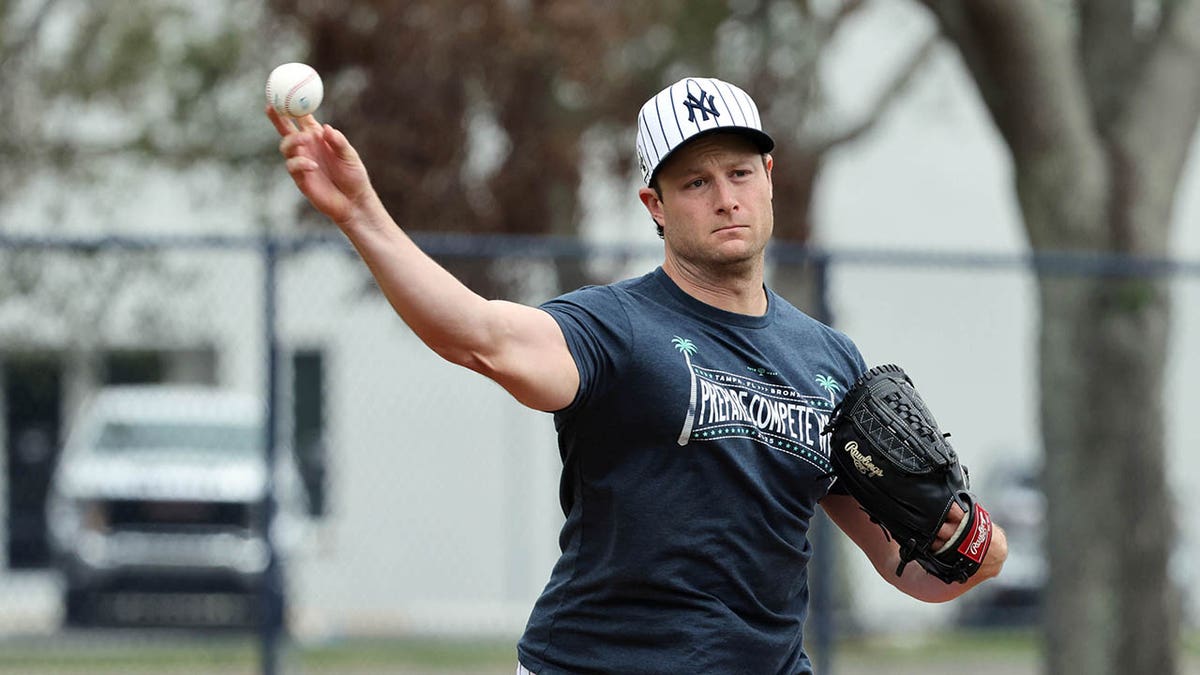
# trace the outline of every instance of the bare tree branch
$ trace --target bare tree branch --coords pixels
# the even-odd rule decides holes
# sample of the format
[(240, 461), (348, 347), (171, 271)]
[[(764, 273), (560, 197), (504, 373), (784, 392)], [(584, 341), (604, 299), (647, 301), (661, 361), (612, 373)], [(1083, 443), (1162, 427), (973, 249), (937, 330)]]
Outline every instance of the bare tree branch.
[(2, 77), (9, 62), (15, 55), (26, 53), (33, 42), (39, 36), (41, 28), (51, 12), (60, 2), (60, 0), (45, 0), (27, 26), (11, 32), (17, 37), (10, 46), (0, 35), (0, 77)]
[(1175, 3), (1163, 3), (1171, 7), (1171, 12), (1165, 19), (1136, 82), (1125, 94), (1126, 113), (1113, 131), (1113, 135), (1138, 168), (1141, 183), (1146, 189), (1173, 191), (1178, 184), (1190, 145), (1179, 140), (1193, 138), (1200, 111), (1200, 78), (1195, 77), (1200, 61), (1200, 0), (1181, 0)]
[(218, 162), (236, 166), (278, 161), (270, 146), (244, 143), (219, 146), (205, 142), (182, 144), (165, 144), (144, 138), (134, 142), (116, 141), (110, 143), (94, 142), (85, 144), (72, 140), (63, 141), (41, 140), (33, 147), (13, 142), (9, 139), (0, 139), (0, 155), (10, 156), (21, 152), (24, 172), (33, 172), (39, 168), (74, 164), (80, 161), (98, 161), (108, 159), (139, 157), (169, 166), (188, 167), (200, 162)]
[(1081, 0), (1079, 4), (1079, 60), (1098, 127), (1103, 129), (1119, 115), (1123, 96), (1138, 68), (1140, 45), (1134, 38), (1134, 0)]
[(866, 6), (865, 0), (845, 0), (836, 11), (825, 17), (821, 16), (817, 13), (812, 11), (807, 2), (801, 2), (802, 14), (812, 25), (812, 34), (818, 46), (817, 51), (823, 50), (837, 32), (846, 22)]
[(1006, 138), (1017, 160), (1039, 156), (1053, 149), (1069, 149), (1067, 153), (1081, 159), (1091, 155), (1097, 145), (1086, 94), (1082, 86), (1066, 18), (1037, 0), (921, 0), (939, 18), (943, 31), (956, 42), (1002, 135)]
[[(843, 0), (834, 13), (824, 20), (835, 30), (842, 21), (852, 15), (865, 6), (867, 0)], [(816, 21), (821, 19), (822, 12), (815, 11), (810, 0), (796, 0), (795, 4), (799, 10), (802, 17), (807, 21)]]
[(833, 18), (833, 22), (835, 29), (839, 25), (846, 19), (853, 15), (865, 6), (865, 0), (845, 0), (839, 8)]
[(837, 146), (854, 140), (875, 126), (897, 97), (906, 90), (916, 75), (931, 56), (941, 40), (940, 36), (935, 35), (930, 37), (911, 54), (894, 78), (877, 96), (864, 118), (845, 128), (807, 142), (808, 151), (816, 155), (820, 155)]
[[(1012, 153), (1027, 230), (1035, 247), (1049, 249), (1107, 245), (1108, 238), (1102, 201), (1111, 186), (1107, 149), (1097, 128), (1075, 51), (1070, 14), (1063, 7), (1036, 0), (920, 0), (938, 16), (943, 32), (957, 44), (999, 131)], [(1075, 200), (1058, 199), (1056, 195), (1075, 195)]]

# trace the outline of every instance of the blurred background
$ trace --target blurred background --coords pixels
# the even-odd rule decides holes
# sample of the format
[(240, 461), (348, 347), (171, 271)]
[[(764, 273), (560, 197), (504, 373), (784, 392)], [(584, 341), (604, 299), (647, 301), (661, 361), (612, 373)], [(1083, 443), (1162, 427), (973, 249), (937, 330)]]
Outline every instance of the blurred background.
[(0, 672), (513, 672), (516, 640), (557, 555), (559, 460), (550, 416), (523, 409), (492, 383), (438, 359), (397, 318), (343, 238), (302, 201), (277, 155), (278, 136), (263, 115), (265, 76), (279, 63), (304, 60), (323, 74), (326, 100), (316, 115), (342, 129), (360, 151), (389, 210), (426, 250), (481, 294), (536, 304), (571, 288), (643, 274), (661, 262), (662, 245), (636, 196), (633, 119), (643, 100), (684, 75), (718, 75), (752, 93), (775, 140), (776, 240), (769, 252), (769, 285), (851, 336), (870, 363), (899, 362), (910, 372), (972, 473), (973, 486), (1010, 538), (1005, 573), (952, 604), (925, 606), (889, 588), (841, 535), (820, 531), (808, 644), (821, 673), (958, 673), (967, 658), (977, 673), (1199, 673), (1197, 567), (1200, 524), (1187, 513), (1189, 488), (1200, 479), (1200, 395), (1186, 385), (1200, 376), (1200, 180), (1191, 161), (1199, 99), (1200, 12), (1190, 2), (911, 2), (903, 0), (715, 0), (587, 3), (580, 0), (389, 1), (385, 0), (0, 0), (0, 564)]

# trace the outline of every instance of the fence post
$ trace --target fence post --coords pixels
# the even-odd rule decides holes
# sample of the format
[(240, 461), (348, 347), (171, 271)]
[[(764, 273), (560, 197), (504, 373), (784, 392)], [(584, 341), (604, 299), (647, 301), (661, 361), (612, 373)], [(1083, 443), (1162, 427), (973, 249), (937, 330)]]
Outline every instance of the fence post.
[[(813, 515), (811, 531), (814, 550), (812, 570), (811, 618), (815, 672), (821, 675), (834, 675), (834, 643), (836, 631), (833, 585), (835, 581), (834, 572), (837, 562), (837, 541), (832, 531), (832, 523), (819, 508)], [(830, 257), (827, 253), (820, 252), (810, 255), (809, 260), (813, 266), (813, 278), (815, 286), (815, 318), (828, 325), (833, 325), (832, 309), (829, 300), (829, 282), (828, 278)]]
[(277, 507), (274, 476), (277, 462), (278, 378), (277, 282), (276, 276), (279, 251), (278, 242), (269, 234), (264, 236), (262, 247), (263, 260), (264, 346), (266, 351), (265, 396), (265, 458), (267, 478), (261, 509), (261, 526), (265, 534), (268, 560), (259, 591), (259, 626), (261, 669), (262, 675), (274, 675), (277, 671), (283, 620), (283, 591), (281, 562), (275, 546), (274, 523)]

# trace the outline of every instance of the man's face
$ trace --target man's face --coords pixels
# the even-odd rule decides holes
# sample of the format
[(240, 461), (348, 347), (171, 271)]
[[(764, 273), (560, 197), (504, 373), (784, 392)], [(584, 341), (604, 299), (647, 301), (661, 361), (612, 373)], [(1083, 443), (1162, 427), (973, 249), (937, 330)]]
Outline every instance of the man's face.
[(658, 170), (657, 177), (661, 198), (650, 188), (643, 188), (638, 194), (652, 216), (663, 228), (663, 236), (669, 253), (696, 264), (720, 265), (742, 263), (761, 256), (773, 229), (771, 168), (774, 160), (763, 155), (751, 141), (735, 134), (714, 134), (696, 139), (678, 149)]

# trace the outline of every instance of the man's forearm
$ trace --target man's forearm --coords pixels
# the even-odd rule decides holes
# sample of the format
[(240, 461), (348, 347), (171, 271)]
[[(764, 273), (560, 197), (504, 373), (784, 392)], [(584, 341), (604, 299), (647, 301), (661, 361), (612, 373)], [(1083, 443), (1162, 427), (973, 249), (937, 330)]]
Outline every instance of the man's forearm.
[(339, 225), (368, 267), (391, 305), (411, 329), (431, 348), (451, 361), (462, 362), (456, 355), (470, 352), (488, 340), (488, 301), (472, 291), (425, 253), (397, 225), (377, 198), (373, 197), (356, 211), (352, 219)]

